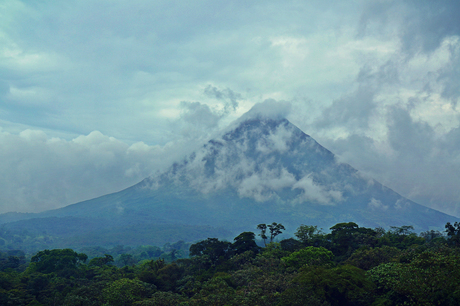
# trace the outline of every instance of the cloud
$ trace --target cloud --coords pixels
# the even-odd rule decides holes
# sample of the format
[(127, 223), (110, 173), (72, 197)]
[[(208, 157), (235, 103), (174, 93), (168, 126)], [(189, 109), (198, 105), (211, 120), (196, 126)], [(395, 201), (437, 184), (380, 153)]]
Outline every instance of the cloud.
[(256, 104), (246, 113), (238, 121), (243, 121), (252, 118), (257, 118), (261, 117), (273, 119), (282, 119), (288, 117), (291, 111), (291, 103), (286, 101), (278, 101), (274, 99), (268, 99)]
[(436, 3), (423, 1), (416, 5), (411, 1), (385, 2), (372, 2), (364, 7), (357, 33), (357, 40), (374, 38), (380, 41), (393, 41), (387, 57), (364, 56), (359, 73), (355, 75), (354, 86), (328, 106), (323, 106), (320, 116), (307, 125), (298, 125), (337, 155), (340, 161), (348, 163), (361, 171), (416, 202), (457, 216), (460, 212), (460, 192), (452, 187), (460, 182), (456, 174), (460, 170), (458, 162), (459, 147), (456, 132), (460, 123), (460, 110), (457, 105), (459, 94), (457, 88), (460, 47), (459, 38), (460, 31), (458, 21), (453, 17), (459, 10), (458, 5), (448, 1)]
[(259, 172), (255, 172), (251, 175), (245, 178), (240, 182), (237, 183), (237, 191), (240, 197), (252, 198), (259, 202), (263, 202), (275, 197), (277, 197), (275, 192), (292, 186), (296, 181), (296, 180), (293, 174), (288, 172), (286, 169), (282, 168), (280, 171), (276, 170), (272, 171), (265, 169)]
[(206, 135), (206, 131), (212, 130), (217, 127), (221, 116), (212, 111), (208, 105), (197, 102), (191, 102), (181, 101), (182, 112), (178, 120), (180, 122), (175, 122), (175, 126), (178, 123), (183, 125), (182, 132), (183, 135), (188, 136), (194, 133), (198, 136)]
[(34, 212), (56, 208), (116, 191), (133, 185), (162, 167), (162, 162), (170, 162), (179, 155), (173, 146), (169, 152), (167, 148), (149, 146), (141, 142), (129, 145), (112, 137), (108, 137), (97, 131), (92, 132), (85, 136), (79, 136), (69, 141), (59, 138), (47, 136), (43, 131), (35, 130), (25, 130), (18, 134), (12, 134), (5, 132), (0, 132), (0, 179), (0, 213), (11, 211), (26, 212)]
[[(35, 178), (35, 167), (46, 173), (39, 165), (53, 155), (62, 156), (64, 147), (80, 167), (68, 168), (72, 161), (62, 158), (63, 171), (48, 170), (56, 175), (73, 177), (72, 183), (54, 188), (52, 183), (39, 185), (45, 200), (36, 201), (39, 195), (24, 197), (21, 201), (11, 200), (15, 192), (7, 191), (9, 202), (36, 210), (71, 202), (75, 194), (96, 195), (81, 169), (95, 168), (106, 172), (114, 162), (118, 177), (136, 177), (145, 170), (158, 167), (150, 154), (166, 156), (165, 163), (193, 151), (201, 141), (218, 134), (221, 128), (255, 106), (247, 116), (285, 116), (345, 161), (404, 195), (425, 205), (452, 213), (460, 214), (458, 183), (459, 122), (460, 42), (459, 4), (455, 1), (335, 1), (328, 3), (317, 1), (279, 3), (275, 1), (260, 3), (195, 1), (191, 4), (175, 4), (170, 1), (119, 1), (115, 3), (87, 1), (37, 2), (12, 0), (1, 4), (0, 17), (0, 119), (4, 140), (20, 143), (31, 156), (10, 153), (0, 165), (10, 179), (5, 190), (18, 190), (26, 184), (26, 173)], [(100, 194), (118, 189), (128, 183), (110, 182), (112, 176), (100, 174)], [(12, 165), (19, 165), (16, 155), (36, 162), (22, 162), (22, 177)], [(81, 134), (83, 143), (74, 142)], [(82, 155), (74, 154), (72, 150), (81, 150)]]
[(426, 53), (435, 51), (446, 37), (460, 34), (460, 25), (456, 16), (460, 10), (460, 5), (454, 1), (440, 1), (434, 2), (426, 0), (417, 2), (409, 1), (372, 1), (366, 4), (361, 14), (359, 29), (359, 35), (371, 35), (378, 31), (381, 33), (388, 31), (396, 32), (400, 36), (402, 44), (403, 50), (412, 56), (420, 50)]
[[(214, 139), (193, 153), (181, 163), (177, 164), (165, 174), (159, 174), (151, 177), (151, 188), (157, 188), (165, 182), (171, 181), (182, 188), (182, 184), (189, 186), (202, 193), (207, 194), (229, 189), (235, 190), (241, 198), (251, 198), (259, 202), (275, 200), (281, 203), (288, 201), (294, 203), (314, 202), (325, 205), (333, 205), (343, 201), (342, 193), (334, 188), (322, 186), (321, 181), (333, 181), (338, 179), (329, 176), (326, 172), (312, 174), (307, 170), (309, 165), (295, 165), (294, 170), (289, 160), (285, 166), (283, 159), (295, 158), (303, 153), (297, 151), (304, 149), (308, 151), (314, 144), (308, 139), (300, 138), (298, 132), (294, 126), (281, 124), (266, 131), (264, 126), (274, 124), (267, 117), (261, 119), (260, 125), (246, 127), (231, 131), (229, 135)], [(282, 198), (281, 194), (286, 192), (291, 194), (292, 199)], [(315, 160), (308, 160), (301, 163), (314, 164)], [(296, 143), (299, 139), (303, 139), (304, 143)], [(251, 120), (246, 123), (250, 124)]]
[(411, 203), (403, 199), (400, 199), (396, 201), (394, 206), (395, 206), (396, 209), (398, 209), (402, 210), (412, 205), (411, 204)]
[(204, 90), (204, 94), (208, 96), (209, 97), (214, 98), (218, 100), (222, 100), (226, 102), (224, 108), (224, 113), (226, 113), (230, 111), (231, 110), (235, 111), (238, 106), (238, 100), (242, 99), (242, 95), (228, 88), (224, 89), (225, 90), (220, 90), (216, 87), (211, 85), (208, 85)]
[(342, 195), (340, 191), (330, 190), (326, 190), (325, 188), (314, 182), (310, 175), (306, 175), (292, 186), (292, 189), (301, 189), (303, 194), (296, 200), (301, 201), (313, 201), (318, 202), (321, 204), (334, 204), (342, 200)]
[(460, 169), (460, 150), (458, 144), (459, 135), (457, 127), (446, 133), (437, 133), (436, 128), (422, 120), (415, 120), (411, 115), (411, 110), (401, 105), (389, 106), (385, 116), (387, 129), (384, 138), (379, 141), (359, 134), (355, 134), (332, 141), (326, 141), (325, 145), (340, 156), (340, 161), (349, 163), (364, 172), (367, 176), (372, 177), (389, 187), (416, 202), (455, 215), (459, 214), (459, 207), (460, 193), (454, 186), (460, 184), (458, 173)]
[(337, 127), (346, 128), (350, 130), (365, 129), (369, 127), (369, 121), (376, 107), (374, 100), (375, 93), (372, 88), (365, 86), (361, 86), (356, 91), (333, 102), (331, 106), (327, 108), (323, 111), (323, 116), (319, 117), (315, 125), (319, 128), (332, 128)]
[(281, 153), (285, 153), (289, 148), (289, 142), (292, 137), (292, 131), (287, 129), (282, 126), (279, 126), (265, 138), (261, 137), (257, 143), (257, 150), (266, 154), (274, 152), (272, 151), (277, 151)]
[(373, 197), (369, 203), (368, 202), (368, 207), (372, 210), (379, 210), (386, 211), (388, 208), (388, 206), (383, 204), (381, 201), (374, 198)]

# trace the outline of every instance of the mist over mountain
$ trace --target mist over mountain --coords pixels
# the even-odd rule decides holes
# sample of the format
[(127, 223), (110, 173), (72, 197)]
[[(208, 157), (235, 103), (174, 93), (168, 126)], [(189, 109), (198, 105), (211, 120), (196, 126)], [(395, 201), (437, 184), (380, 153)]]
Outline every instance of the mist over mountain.
[(300, 224), (317, 225), (326, 229), (339, 222), (354, 222), (367, 227), (412, 225), (418, 231), (432, 229), (442, 229), (446, 222), (454, 222), (456, 218), (412, 202), (371, 178), (363, 177), (357, 170), (346, 164), (338, 162), (336, 156), (281, 116), (258, 109), (249, 113), (233, 124), (223, 133), (215, 137), (180, 162), (174, 164), (166, 171), (156, 174), (125, 190), (58, 209), (36, 214), (0, 214), (0, 221), (6, 228), (36, 231), (43, 231), (57, 238), (55, 243), (61, 246), (72, 245), (147, 244), (202, 239), (213, 236), (230, 238), (242, 231), (252, 231), (260, 223), (280, 222), (286, 226), (287, 232), (293, 233)]

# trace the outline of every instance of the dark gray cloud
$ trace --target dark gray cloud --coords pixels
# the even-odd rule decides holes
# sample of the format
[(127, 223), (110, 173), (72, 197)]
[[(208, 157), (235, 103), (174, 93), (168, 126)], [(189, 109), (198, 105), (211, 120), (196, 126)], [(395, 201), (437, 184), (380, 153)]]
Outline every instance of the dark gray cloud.
[[(441, 68), (439, 71), (438, 81), (443, 85), (442, 96), (447, 99), (448, 99), (455, 105), (457, 104), (460, 96), (460, 88), (458, 85), (460, 82), (460, 49), (457, 44), (449, 46), (449, 50), (451, 55), (451, 65)], [(456, 39), (459, 40), (458, 36)]]
[(454, 137), (449, 137), (455, 130), (451, 130), (444, 138), (436, 134), (434, 128), (424, 122), (417, 122), (412, 119), (408, 111), (394, 106), (388, 114), (389, 126), (388, 136), (391, 147), (395, 153), (389, 161), (388, 166), (397, 174), (397, 180), (392, 185), (396, 188), (402, 190), (417, 201), (423, 204), (436, 207), (452, 214), (458, 215), (460, 211), (458, 204), (460, 193), (451, 187), (460, 184), (460, 164), (457, 160), (460, 156), (460, 147), (456, 146), (454, 150), (449, 148), (451, 141), (457, 141)]
[(359, 24), (358, 31), (358, 36), (373, 35), (376, 33), (381, 34), (389, 31), (400, 37), (402, 44), (403, 50), (411, 55), (411, 56), (420, 51), (428, 53), (435, 51), (446, 37), (460, 34), (460, 23), (458, 17), (460, 10), (460, 3), (448, 0), (434, 1), (425, 0), (421, 1), (411, 0), (405, 1), (370, 1), (364, 5)]
[(408, 24), (402, 34), (404, 49), (417, 51), (417, 47), (421, 47), (424, 52), (432, 52), (439, 47), (445, 37), (460, 34), (460, 22), (458, 18), (460, 11), (460, 5), (457, 1), (443, 0), (434, 2), (432, 1), (408, 1), (412, 11), (405, 21)]
[(385, 116), (388, 131), (385, 139), (379, 140), (355, 133), (335, 140), (327, 139), (322, 139), (322, 144), (329, 148), (339, 156), (342, 161), (347, 162), (359, 169), (368, 176), (378, 180), (387, 186), (419, 203), (456, 215), (460, 214), (460, 193), (454, 186), (460, 184), (460, 165), (458, 161), (460, 156), (459, 137), (458, 128), (452, 130), (443, 137), (437, 134), (433, 128), (425, 122), (415, 121), (410, 114), (410, 110), (399, 105), (392, 105)]
[(396, 64), (391, 59), (377, 67), (372, 67), (368, 65), (364, 65), (359, 71), (356, 77), (356, 89), (349, 93), (345, 94), (323, 110), (322, 115), (316, 119), (315, 126), (320, 129), (342, 127), (354, 132), (359, 130), (362, 131), (368, 129), (370, 122), (378, 113), (376, 113), (379, 102), (375, 101), (376, 95), (389, 86), (393, 86), (399, 83), (399, 72)]
[(373, 100), (374, 98), (374, 93), (372, 89), (364, 86), (359, 86), (359, 88), (354, 92), (339, 99), (334, 101), (331, 106), (327, 107), (323, 112), (323, 116), (319, 118), (316, 123), (317, 128), (346, 127), (353, 130), (356, 129), (368, 128), (370, 118), (376, 106)]
[(399, 154), (409, 156), (408, 160), (410, 160), (414, 163), (420, 162), (420, 159), (426, 156), (429, 156), (432, 150), (434, 149), (433, 144), (435, 137), (435, 133), (432, 127), (425, 122), (415, 122), (412, 118), (408, 110), (395, 105), (390, 107), (387, 114), (388, 126), (388, 132), (387, 134), (390, 146), (393, 150)]

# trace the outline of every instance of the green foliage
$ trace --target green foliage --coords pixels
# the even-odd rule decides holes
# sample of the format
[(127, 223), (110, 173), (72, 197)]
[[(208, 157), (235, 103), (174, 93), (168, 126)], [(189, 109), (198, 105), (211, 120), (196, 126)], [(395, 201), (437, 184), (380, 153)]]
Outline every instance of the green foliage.
[(91, 254), (89, 265), (84, 264), (88, 256), (69, 249), (40, 251), (32, 257), (29, 267), (24, 270), (25, 254), (18, 251), (0, 252), (0, 305), (86, 305), (90, 306), (113, 305), (296, 305), (457, 305), (460, 298), (460, 252), (453, 240), (448, 243), (438, 232), (430, 231), (417, 237), (410, 226), (394, 227), (389, 230), (360, 228), (356, 223), (337, 223), (328, 235), (322, 234), (313, 226), (300, 226), (296, 233), (298, 240), (291, 238), (269, 243), (263, 249), (256, 246), (254, 233), (244, 232), (237, 236), (232, 243), (212, 238), (190, 245), (191, 258), (181, 258), (189, 244), (182, 241), (172, 244), (165, 244), (163, 248), (144, 246), (132, 248), (119, 245), (112, 248), (94, 247), (84, 249)]
[(104, 284), (104, 283), (100, 282), (98, 283), (90, 285), (86, 284), (81, 284), (66, 296), (63, 301), (63, 306), (83, 306), (81, 305), (90, 306), (97, 306), (102, 304), (103, 298), (101, 290)]
[(339, 260), (345, 259), (351, 255), (353, 251), (361, 247), (373, 247), (377, 242), (376, 236), (377, 232), (374, 230), (367, 228), (360, 228), (356, 223), (351, 222), (347, 223), (339, 223), (330, 228), (332, 233), (327, 236), (331, 243), (330, 250), (337, 256)]
[(276, 305), (281, 293), (287, 289), (294, 275), (286, 273), (281, 264), (280, 260), (272, 257), (268, 258), (258, 256), (251, 265), (247, 265), (242, 269), (232, 272), (232, 284), (237, 288), (236, 292), (241, 299), (235, 299), (235, 305)]
[(295, 235), (300, 241), (304, 246), (320, 246), (322, 240), (324, 240), (324, 235), (321, 230), (319, 230), (317, 226), (305, 225), (302, 224), (297, 230), (295, 233)]
[(163, 252), (159, 247), (153, 246), (141, 246), (137, 248), (139, 254), (142, 259), (157, 258), (161, 256)]
[(298, 269), (304, 266), (319, 265), (331, 264), (334, 257), (332, 252), (322, 247), (314, 247), (310, 246), (302, 249), (298, 251), (292, 253), (288, 256), (281, 259), (281, 260), (286, 266), (291, 267)]
[(272, 242), (266, 245), (266, 246), (259, 255), (260, 257), (281, 259), (281, 258), (286, 256), (290, 253), (289, 252), (282, 249), (281, 244), (277, 242)]
[(27, 230), (21, 229), (10, 229), (3, 226), (0, 229), (0, 250), (7, 252), (10, 250), (21, 249), (30, 253), (49, 248), (56, 242), (57, 238), (47, 234), (43, 232), (39, 232), (33, 233)]
[(303, 268), (299, 274), (293, 281), (293, 285), (282, 294), (284, 303), (283, 305), (287, 305), (286, 301), (290, 301), (294, 305), (300, 305), (299, 297), (301, 300), (306, 296), (312, 296), (316, 297), (317, 301), (324, 302), (326, 301), (332, 305), (344, 306), (349, 305), (369, 305), (373, 302), (373, 297), (372, 293), (376, 286), (366, 278), (365, 271), (353, 266), (346, 265), (330, 269), (322, 267), (309, 267)]
[(442, 238), (444, 238), (443, 234), (441, 232), (433, 230), (427, 230), (429, 231), (422, 232), (418, 235), (421, 237), (425, 239), (425, 241), (430, 242), (434, 241), (434, 240), (438, 239), (445, 240)]
[(280, 235), (285, 228), (282, 224), (279, 224), (275, 222), (271, 223), (273, 224), (267, 225), (267, 226), (270, 232), (270, 243), (271, 241), (272, 243), (276, 236)]
[(413, 231), (413, 226), (402, 226), (400, 227), (391, 227), (391, 230), (385, 232), (385, 231), (381, 233), (381, 237), (378, 239), (378, 243), (380, 246), (385, 245), (392, 246), (402, 250), (414, 245), (422, 245), (427, 242), (425, 239), (416, 235)]
[(402, 252), (398, 249), (394, 247), (384, 246), (380, 247), (365, 249), (358, 249), (344, 262), (365, 270), (368, 270), (381, 264), (391, 262), (389, 261), (396, 260), (398, 256), (400, 256)]
[(302, 243), (297, 240), (293, 238), (287, 238), (289, 239), (284, 239), (280, 241), (281, 248), (286, 251), (293, 252), (298, 250), (302, 248), (303, 247)]
[(208, 239), (201, 241), (190, 246), (190, 256), (198, 256), (207, 255), (211, 261), (211, 262), (215, 264), (219, 262), (228, 258), (230, 254), (232, 244), (228, 242), (224, 241), (220, 241), (216, 238), (208, 238)]
[(267, 227), (266, 224), (259, 224), (258, 226), (257, 224), (257, 229), (259, 229), (261, 231), (259, 235), (263, 240), (265, 245), (266, 245), (266, 241), (268, 238), (266, 234)]
[(267, 229), (269, 230), (270, 234), (270, 243), (273, 242), (276, 236), (280, 235), (285, 228), (282, 224), (279, 224), (275, 222), (272, 222), (274, 223), (268, 225), (264, 224), (260, 224), (256, 227), (262, 232), (258, 235), (264, 240), (264, 244), (266, 244), (266, 239), (267, 241), (268, 237), (266, 233)]
[(125, 254), (120, 254), (117, 260), (117, 262), (119, 262), (118, 266), (124, 266), (133, 265), (137, 263), (137, 259), (136, 261), (131, 254), (123, 253)]
[(159, 292), (154, 293), (152, 297), (149, 299), (144, 300), (133, 303), (133, 305), (140, 306), (170, 306), (183, 305), (188, 299), (182, 295), (170, 292), (163, 292), (159, 291)]
[(87, 255), (82, 253), (78, 253), (70, 249), (55, 249), (53, 250), (45, 250), (39, 252), (31, 258), (31, 263), (33, 263), (32, 269), (38, 272), (44, 273), (48, 273), (61, 271), (65, 269), (75, 269), (81, 264), (87, 261)]
[(113, 282), (109, 285), (102, 291), (104, 299), (109, 305), (116, 306), (121, 306), (132, 305), (136, 301), (140, 300), (148, 295), (153, 293), (153, 288), (147, 284), (135, 279), (122, 278)]
[(429, 250), (421, 253), (408, 263), (391, 263), (379, 265), (368, 272), (369, 277), (378, 287), (380, 291), (388, 296), (396, 303), (405, 303), (411, 305), (457, 305), (460, 298), (460, 258), (459, 254), (448, 249), (441, 249), (439, 250)]
[(278, 306), (302, 306), (306, 305), (311, 306), (330, 306), (331, 304), (327, 301), (323, 299), (316, 296), (312, 289), (298, 284), (294, 284), (291, 288), (288, 289), (280, 295), (279, 299)]
[(108, 264), (112, 263), (114, 261), (113, 256), (107, 254), (106, 253), (104, 257), (96, 257), (90, 260), (89, 265), (90, 266), (97, 266), (101, 267)]
[(235, 270), (241, 269), (246, 266), (251, 264), (256, 255), (253, 251), (247, 251), (241, 254), (237, 254), (233, 256), (229, 259), (229, 262), (232, 268)]
[(449, 221), (445, 226), (447, 235), (449, 239), (448, 240), (450, 245), (459, 246), (460, 246), (460, 222), (455, 222), (453, 226)]
[(257, 245), (255, 241), (255, 234), (252, 232), (244, 232), (234, 238), (234, 242), (232, 245), (232, 249), (234, 254), (240, 254), (249, 251), (251, 251), (255, 253), (258, 253), (260, 248)]
[(237, 305), (231, 301), (235, 298), (235, 290), (231, 287), (228, 284), (225, 280), (220, 277), (215, 277), (207, 281), (203, 284), (200, 289), (193, 297), (190, 301), (190, 305), (203, 306), (210, 305), (208, 306), (217, 305)]
[(154, 283), (158, 288), (159, 290), (164, 291), (175, 291), (177, 284), (178, 280), (183, 276), (184, 269), (176, 264), (177, 263), (173, 263), (165, 266), (159, 269), (157, 273), (157, 278)]

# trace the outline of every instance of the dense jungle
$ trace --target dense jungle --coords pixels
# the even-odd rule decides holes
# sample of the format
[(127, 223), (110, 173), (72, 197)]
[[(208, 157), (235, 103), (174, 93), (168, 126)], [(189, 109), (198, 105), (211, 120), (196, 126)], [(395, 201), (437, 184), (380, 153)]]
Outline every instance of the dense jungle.
[(90, 247), (78, 249), (47, 249), (32, 253), (16, 250), (3, 249), (0, 254), (0, 305), (136, 305), (140, 306), (157, 305), (340, 305), (458, 305), (460, 300), (460, 223), (447, 223), (445, 233), (432, 230), (416, 234), (411, 226), (392, 227), (388, 229), (360, 227), (354, 222), (336, 224), (326, 233), (314, 225), (300, 225), (295, 233), (295, 237), (280, 239), (285, 229), (283, 225), (275, 222), (270, 224), (258, 224), (253, 231), (242, 232), (232, 242), (211, 238), (193, 243), (178, 242), (161, 246), (149, 246), (127, 247), (120, 245), (109, 248), (101, 247)]

